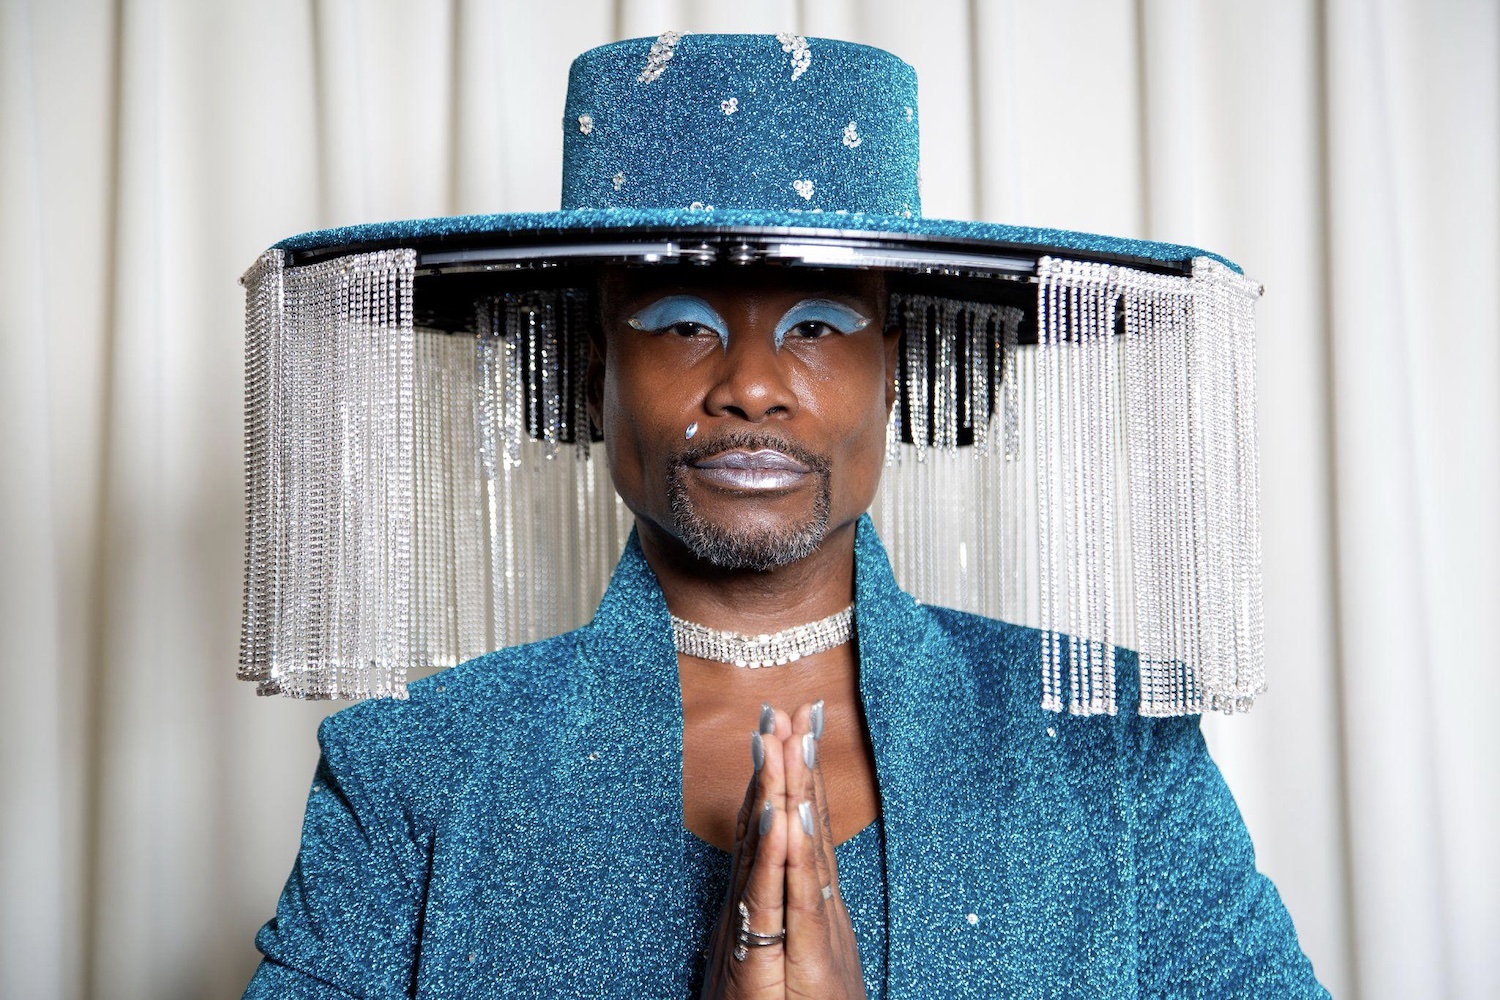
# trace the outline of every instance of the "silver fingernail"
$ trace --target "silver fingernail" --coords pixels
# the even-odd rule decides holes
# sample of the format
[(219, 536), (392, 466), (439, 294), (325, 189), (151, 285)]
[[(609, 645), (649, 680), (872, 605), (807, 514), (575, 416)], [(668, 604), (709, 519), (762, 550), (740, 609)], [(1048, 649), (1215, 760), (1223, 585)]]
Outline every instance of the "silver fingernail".
[(810, 838), (814, 836), (814, 829), (812, 811), (809, 801), (804, 800), (800, 804), (798, 808), (799, 815), (803, 829)]
[(764, 748), (762, 736), (759, 732), (753, 732), (751, 738), (751, 748), (753, 767), (757, 774), (764, 764)]
[(769, 799), (765, 801), (762, 811), (759, 824), (759, 833), (763, 836), (769, 833), (772, 825), (774, 813), (772, 803)]
[(769, 734), (775, 731), (776, 720), (774, 711), (769, 703), (763, 703), (759, 720), (759, 731), (763, 734)]
[(824, 701), (820, 699), (811, 707), (811, 719), (812, 733), (815, 739), (821, 739), (824, 729)]
[(804, 759), (807, 767), (811, 770), (816, 767), (816, 749), (817, 743), (811, 732), (804, 734), (802, 742)]

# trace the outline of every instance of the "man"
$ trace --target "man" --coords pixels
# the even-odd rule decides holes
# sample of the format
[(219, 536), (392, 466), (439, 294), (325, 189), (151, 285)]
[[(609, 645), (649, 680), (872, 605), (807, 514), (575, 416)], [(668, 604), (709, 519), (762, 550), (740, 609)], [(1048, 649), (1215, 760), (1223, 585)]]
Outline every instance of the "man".
[[(928, 375), (901, 352), (924, 334), (893, 313), (885, 270), (751, 265), (737, 242), (725, 262), (705, 267), (607, 266), (597, 273), (598, 316), (583, 390), (590, 420), (602, 432), (612, 481), (636, 527), (591, 624), (552, 639), (491, 653), (412, 685), (406, 701), (371, 701), (328, 718), (298, 858), (275, 915), (256, 939), (266, 957), (246, 996), (798, 996), (1323, 996), (1273, 886), (1255, 871), (1249, 839), (1191, 715), (1057, 714), (1038, 699), (1038, 677), (1080, 669), (1080, 647), (1013, 624), (918, 603), (898, 588), (870, 518), (903, 382)], [(626, 43), (580, 57), (608, 67), (645, 56), (639, 88), (688, 73), (689, 40), (665, 36), (640, 54)], [(794, 85), (823, 57), (891, 69), (886, 54), (782, 40)], [(1088, 667), (1122, 704), (1139, 700), (1136, 657), (1123, 651)], [(702, 41), (706, 68), (775, 52), (751, 36)], [(905, 402), (912, 425), (940, 407)], [(604, 114), (573, 115), (586, 137)], [(725, 119), (752, 105), (722, 99)], [(970, 424), (990, 416), (970, 402)]]
[[(663, 295), (658, 283), (614, 271), (604, 283), (602, 348), (593, 367), (592, 415), (605, 433), (612, 481), (636, 519), (641, 548), (674, 616), (748, 636), (782, 631), (843, 611), (854, 597), (854, 546), (857, 523), (872, 502), (884, 459), (886, 422), (895, 397), (896, 331), (884, 326), (884, 282), (869, 273), (798, 280), (772, 273), (712, 275)], [(777, 668), (746, 670), (679, 653), (682, 698), (684, 822), (700, 839), (736, 852), (736, 889), (725, 905), (707, 995), (767, 995), (861, 996), (859, 956), (847, 913), (820, 892), (838, 881), (832, 847), (873, 823), (880, 812), (875, 763), (861, 711), (855, 650), (848, 642)], [(755, 949), (748, 965), (732, 962), (728, 943), (742, 899), (752, 928), (786, 928), (786, 944)], [(777, 714), (773, 733), (753, 732), (753, 761), (766, 760), (746, 792), (742, 767), (748, 721), (762, 704), (794, 708)], [(816, 821), (809, 832), (798, 816), (804, 805)]]

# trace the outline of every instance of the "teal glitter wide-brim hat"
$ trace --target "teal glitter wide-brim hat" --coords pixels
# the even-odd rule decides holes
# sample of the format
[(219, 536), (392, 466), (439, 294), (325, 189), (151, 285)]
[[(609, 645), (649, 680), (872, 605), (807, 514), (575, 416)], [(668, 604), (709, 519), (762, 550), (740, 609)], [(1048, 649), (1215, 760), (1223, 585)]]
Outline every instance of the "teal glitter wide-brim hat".
[(848, 42), (786, 35), (686, 35), (669, 31), (656, 40), (634, 39), (594, 48), (573, 61), (564, 113), (562, 204), (559, 212), (486, 214), (366, 224), (304, 233), (276, 244), (300, 263), (336, 254), (400, 247), (417, 247), (421, 264), (515, 260), (501, 251), (660, 233), (676, 235), (817, 236), (837, 244), (857, 241), (900, 254), (888, 259), (912, 266), (1023, 267), (1043, 253), (1185, 271), (1196, 258), (1211, 258), (1239, 270), (1226, 259), (1191, 247), (1052, 229), (924, 218), (920, 210), (917, 81), (914, 69), (887, 51)]
[(797, 36), (667, 34), (597, 47), (574, 60), (563, 115), (564, 158), (561, 211), (461, 216), (351, 226), (302, 234), (278, 243), (247, 272), (247, 552), (240, 674), (266, 692), (305, 697), (402, 696), (408, 668), (428, 669), (579, 625), (590, 615), (631, 523), (589, 447), (597, 439), (582, 398), (598, 266), (876, 268), (889, 273), (890, 320), (905, 332), (886, 472), (874, 513), (888, 538), (898, 579), (921, 598), (1038, 627), (1044, 652), (1038, 695), (1048, 709), (1113, 713), (1116, 648), (1139, 652), (1143, 714), (1245, 709), (1263, 687), (1253, 325), (1258, 287), (1223, 258), (1188, 247), (1056, 230), (926, 218), (920, 214), (916, 72), (894, 55), (865, 45)]

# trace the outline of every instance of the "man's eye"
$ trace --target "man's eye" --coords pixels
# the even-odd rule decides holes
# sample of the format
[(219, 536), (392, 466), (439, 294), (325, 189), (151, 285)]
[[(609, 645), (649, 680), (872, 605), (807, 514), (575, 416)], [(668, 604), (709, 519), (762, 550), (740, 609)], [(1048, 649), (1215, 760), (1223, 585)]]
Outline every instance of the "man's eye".
[(665, 332), (671, 332), (680, 337), (687, 338), (702, 334), (712, 334), (709, 329), (701, 324), (685, 321), (668, 326)]
[(793, 335), (802, 339), (816, 339), (835, 332), (829, 324), (818, 321), (806, 321), (796, 325), (792, 330)]

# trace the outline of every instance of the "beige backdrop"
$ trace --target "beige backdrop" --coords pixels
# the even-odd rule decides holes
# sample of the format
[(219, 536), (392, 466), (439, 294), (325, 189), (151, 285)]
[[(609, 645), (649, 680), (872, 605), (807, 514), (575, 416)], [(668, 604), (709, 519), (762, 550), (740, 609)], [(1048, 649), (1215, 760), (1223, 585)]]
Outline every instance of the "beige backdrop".
[(926, 214), (1067, 227), (1205, 245), (1240, 262), (1269, 289), (1259, 310), (1270, 693), (1251, 717), (1207, 722), (1213, 747), (1320, 976), (1340, 998), (1500, 996), (1500, 693), (1494, 637), (1500, 598), (1500, 8), (1491, 0), (1066, 0), (636, 2), (0, 0), (0, 951), (0, 995), (9, 998), (192, 998), (236, 995), (256, 963), (251, 936), (271, 910), (293, 858), (322, 706), (261, 700), (233, 678), (241, 565), (239, 273), (271, 242), (302, 229), (395, 217), (556, 207), (560, 161), (559, 117), (569, 59), (592, 44), (665, 30), (792, 30), (871, 42), (904, 56), (921, 74)]

